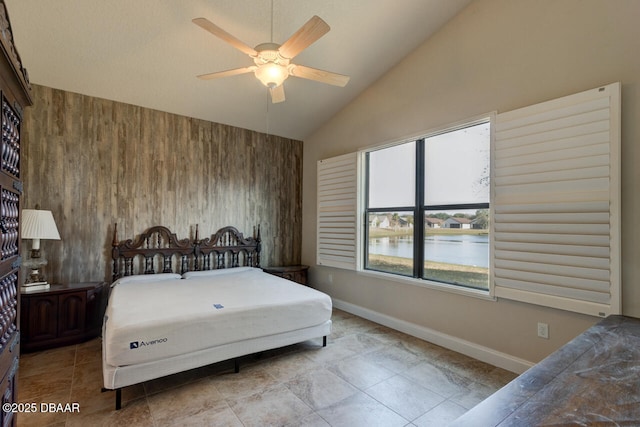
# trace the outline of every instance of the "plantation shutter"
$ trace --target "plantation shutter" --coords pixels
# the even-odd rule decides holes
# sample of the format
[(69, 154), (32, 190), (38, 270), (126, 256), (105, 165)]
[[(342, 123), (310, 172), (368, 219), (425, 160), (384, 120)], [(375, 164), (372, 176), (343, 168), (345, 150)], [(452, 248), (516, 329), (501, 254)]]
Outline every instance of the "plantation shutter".
[(346, 155), (319, 161), (317, 168), (318, 202), (317, 235), (317, 264), (321, 265), (355, 270), (357, 266), (357, 251), (358, 235), (357, 231), (358, 201), (357, 183), (358, 179), (358, 153), (351, 153)]
[(494, 202), (494, 290), (495, 296), (599, 316), (621, 313), (620, 241), (620, 83), (610, 85), (513, 111), (497, 115), (495, 133)]

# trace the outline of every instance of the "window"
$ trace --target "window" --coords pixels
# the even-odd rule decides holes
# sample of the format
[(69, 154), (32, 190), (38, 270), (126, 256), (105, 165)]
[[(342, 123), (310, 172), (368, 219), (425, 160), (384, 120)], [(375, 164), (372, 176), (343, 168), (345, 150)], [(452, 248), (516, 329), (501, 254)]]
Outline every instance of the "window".
[(490, 122), (486, 120), (400, 144), (370, 151), (366, 155), (366, 186), (365, 269), (385, 272), (439, 282), (487, 290), (489, 285), (490, 173)]

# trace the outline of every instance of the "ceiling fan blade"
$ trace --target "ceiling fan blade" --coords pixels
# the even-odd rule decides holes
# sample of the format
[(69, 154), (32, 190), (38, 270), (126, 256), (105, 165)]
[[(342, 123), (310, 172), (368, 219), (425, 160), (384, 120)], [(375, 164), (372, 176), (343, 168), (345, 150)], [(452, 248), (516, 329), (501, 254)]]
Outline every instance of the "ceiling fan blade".
[(281, 55), (286, 58), (291, 59), (298, 55), (303, 50), (309, 46), (329, 31), (330, 27), (327, 23), (317, 16), (314, 16), (308, 21), (295, 33), (285, 42), (280, 46), (279, 51)]
[(199, 75), (197, 77), (204, 80), (209, 80), (224, 77), (247, 73), (255, 71), (256, 66), (249, 66), (251, 67), (246, 67), (211, 73), (207, 74)]
[(270, 91), (272, 103), (279, 103), (285, 101), (285, 96), (284, 87), (281, 83), (280, 85), (274, 88), (270, 88)]
[(344, 87), (348, 82), (350, 78), (349, 76), (343, 75), (322, 70), (300, 65), (295, 65), (290, 68), (290, 75), (297, 77), (303, 78), (337, 86)]
[(194, 18), (192, 22), (214, 35), (225, 41), (234, 47), (250, 56), (256, 56), (257, 52), (255, 50), (224, 30), (205, 18)]

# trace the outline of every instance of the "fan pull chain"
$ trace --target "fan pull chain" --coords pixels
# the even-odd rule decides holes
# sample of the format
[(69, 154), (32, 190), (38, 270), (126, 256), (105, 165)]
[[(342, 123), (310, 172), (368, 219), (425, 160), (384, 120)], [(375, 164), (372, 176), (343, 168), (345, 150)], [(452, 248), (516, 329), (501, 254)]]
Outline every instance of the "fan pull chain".
[(270, 40), (272, 44), (273, 42), (273, 37), (274, 11), (274, 0), (271, 0), (271, 23), (270, 36)]
[[(267, 89), (266, 92), (266, 140), (268, 141), (270, 137), (269, 120), (269, 105), (271, 100), (270, 97), (269, 89)], [(274, 10), (274, 0), (271, 0), (271, 17), (270, 40), (273, 44), (273, 40)]]
[(270, 98), (269, 89), (267, 89), (265, 93), (266, 93), (266, 139), (268, 142), (270, 137), (269, 120), (269, 110)]

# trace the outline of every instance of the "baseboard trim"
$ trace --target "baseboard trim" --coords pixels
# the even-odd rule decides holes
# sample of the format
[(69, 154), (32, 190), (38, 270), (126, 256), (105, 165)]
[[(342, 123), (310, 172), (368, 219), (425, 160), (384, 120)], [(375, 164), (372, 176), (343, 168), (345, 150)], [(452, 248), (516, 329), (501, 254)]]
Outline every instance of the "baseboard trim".
[(522, 373), (534, 365), (533, 363), (496, 350), (425, 327), (390, 316), (350, 303), (333, 298), (333, 305), (336, 308), (399, 331), (471, 357), (518, 374)]

